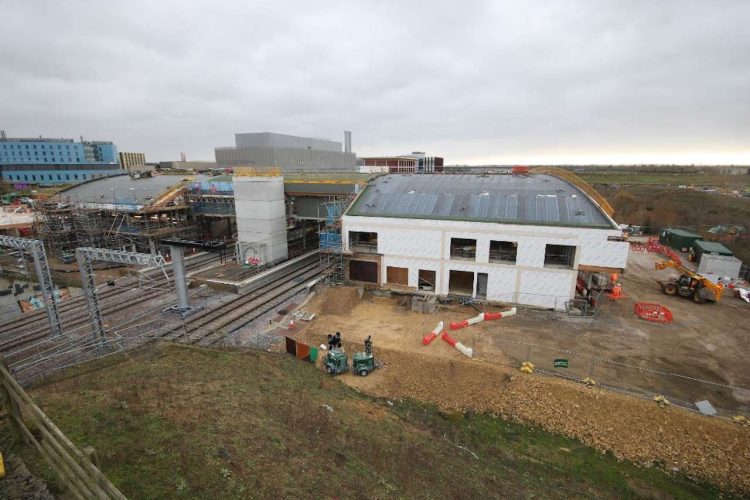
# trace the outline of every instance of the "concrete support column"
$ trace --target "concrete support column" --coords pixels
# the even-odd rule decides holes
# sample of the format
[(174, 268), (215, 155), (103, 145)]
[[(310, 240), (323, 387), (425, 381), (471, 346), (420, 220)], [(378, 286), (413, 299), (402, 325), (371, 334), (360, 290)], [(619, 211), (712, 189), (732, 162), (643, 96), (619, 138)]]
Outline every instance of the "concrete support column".
[(155, 243), (153, 239), (149, 238), (149, 247), (151, 255), (155, 255), (157, 254), (156, 247)]
[(185, 274), (183, 247), (170, 246), (170, 251), (172, 258), (172, 266), (174, 275), (175, 285), (177, 296), (177, 308), (182, 311), (185, 311), (189, 309), (188, 295)]

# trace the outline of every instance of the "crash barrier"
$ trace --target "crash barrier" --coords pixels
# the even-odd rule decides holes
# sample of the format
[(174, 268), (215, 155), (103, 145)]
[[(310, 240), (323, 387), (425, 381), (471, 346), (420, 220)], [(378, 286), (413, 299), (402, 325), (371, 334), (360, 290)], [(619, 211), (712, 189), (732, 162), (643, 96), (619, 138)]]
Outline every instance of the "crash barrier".
[(473, 349), (468, 347), (452, 338), (447, 332), (443, 332), (441, 335), (442, 340), (458, 350), (463, 354), (470, 358), (473, 357)]
[(464, 328), (483, 321), (494, 320), (514, 315), (516, 314), (516, 308), (514, 307), (508, 311), (506, 311), (495, 313), (481, 313), (474, 317), (458, 322), (451, 322), (449, 326), (451, 330), (456, 330)]
[(295, 340), (295, 339), (289, 337), (285, 337), (286, 353), (292, 355), (301, 360), (309, 361), (314, 363), (317, 359), (318, 353), (318, 348)]
[(44, 458), (55, 474), (75, 498), (93, 499), (110, 498), (122, 499), (126, 498), (105, 476), (98, 467), (98, 460), (95, 450), (88, 446), (82, 453), (55, 425), (42, 411), (11, 375), (4, 359), (0, 357), (0, 391), (12, 431), (15, 437), (24, 443), (31, 443)]
[(673, 318), (672, 312), (666, 307), (659, 304), (641, 302), (635, 304), (634, 309), (636, 315), (645, 320), (657, 323), (667, 324), (672, 322)]
[(423, 337), (423, 345), (427, 346), (438, 336), (443, 329), (444, 324), (441, 320), (436, 328), (429, 333)]

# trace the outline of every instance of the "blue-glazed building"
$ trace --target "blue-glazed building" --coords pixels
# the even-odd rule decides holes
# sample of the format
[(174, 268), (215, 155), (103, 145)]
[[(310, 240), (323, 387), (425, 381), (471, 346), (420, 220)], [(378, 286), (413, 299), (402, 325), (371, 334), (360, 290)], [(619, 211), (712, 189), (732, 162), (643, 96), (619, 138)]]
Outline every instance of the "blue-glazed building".
[(14, 184), (31, 184), (44, 185), (69, 184), (122, 173), (118, 158), (117, 148), (112, 142), (102, 141), (83, 141), (77, 142), (72, 139), (29, 138), (7, 138), (3, 135), (0, 139), (0, 173), (4, 181)]

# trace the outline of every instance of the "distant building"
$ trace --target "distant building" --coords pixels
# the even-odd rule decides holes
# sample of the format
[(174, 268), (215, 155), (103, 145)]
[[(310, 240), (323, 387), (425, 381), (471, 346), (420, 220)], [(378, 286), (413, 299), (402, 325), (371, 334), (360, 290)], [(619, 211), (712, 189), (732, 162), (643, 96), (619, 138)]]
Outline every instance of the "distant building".
[(72, 139), (34, 138), (6, 138), (4, 131), (0, 136), (0, 170), (3, 180), (15, 184), (29, 184), (50, 185), (75, 183), (96, 178), (120, 174), (121, 170), (116, 146), (112, 142), (102, 141), (83, 141), (77, 142)]
[(377, 157), (369, 157), (360, 159), (360, 171), (371, 173), (373, 168), (380, 168), (387, 167), (389, 173), (423, 173), (444, 172), (444, 159), (440, 157), (427, 156), (425, 152), (414, 152), (408, 155)]
[(134, 169), (135, 170), (140, 170), (140, 168), (133, 168), (136, 167), (143, 167), (146, 163), (145, 153), (121, 152), (119, 154), (119, 161), (122, 168), (128, 170)]
[(279, 168), (283, 173), (306, 172), (346, 171), (353, 172), (357, 171), (356, 156), (351, 151), (350, 133), (346, 134), (346, 149), (342, 152), (342, 142), (264, 132), (262, 133), (245, 133), (235, 134), (235, 147), (220, 147), (215, 149), (216, 161), (220, 167), (228, 167), (241, 166), (261, 168)]
[(216, 162), (204, 161), (161, 161), (158, 165), (158, 170), (163, 170), (168, 171), (172, 170), (200, 172), (209, 172), (217, 168)]

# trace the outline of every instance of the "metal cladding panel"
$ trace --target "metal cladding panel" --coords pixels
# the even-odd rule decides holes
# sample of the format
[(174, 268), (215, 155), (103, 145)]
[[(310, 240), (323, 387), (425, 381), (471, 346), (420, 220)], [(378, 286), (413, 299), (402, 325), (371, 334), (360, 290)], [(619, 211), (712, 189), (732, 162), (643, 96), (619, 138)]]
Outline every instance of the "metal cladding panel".
[(237, 147), (245, 148), (266, 147), (320, 150), (342, 152), (342, 143), (340, 142), (323, 139), (312, 138), (267, 132), (260, 133), (241, 133), (235, 134), (235, 143)]
[(518, 303), (529, 305), (560, 310), (565, 308), (565, 302), (571, 298), (571, 291), (576, 275), (576, 271), (563, 272), (548, 272), (544, 271), (522, 270), (520, 278), (520, 284), (518, 298)]
[[(561, 179), (546, 175), (520, 176), (506, 175), (479, 176), (475, 175), (391, 175), (373, 179), (357, 202), (349, 211), (348, 215), (436, 219), (448, 219), (484, 222), (528, 223), (573, 226), (588, 226), (613, 228), (609, 218), (584, 194), (577, 188)], [(428, 194), (436, 199), (431, 208), (415, 201)]]
[(70, 197), (70, 201), (84, 203), (114, 203), (116, 199), (125, 199), (134, 200), (133, 204), (144, 205), (170, 189), (182, 184), (182, 177), (176, 176), (159, 176), (135, 179), (126, 174), (102, 178), (76, 185), (59, 193), (63, 197)]

